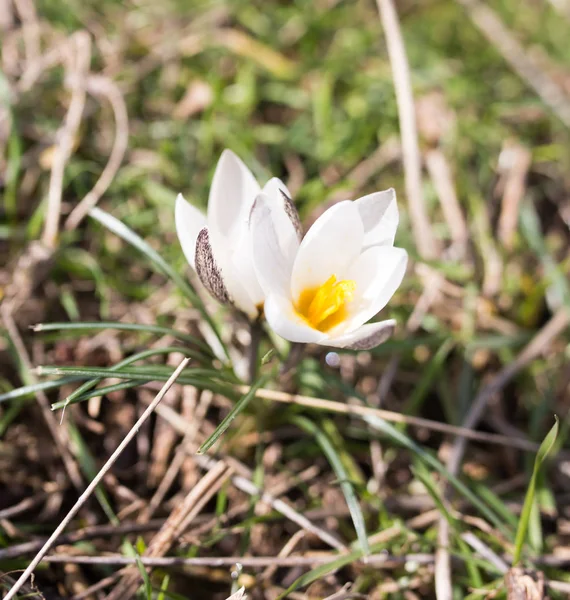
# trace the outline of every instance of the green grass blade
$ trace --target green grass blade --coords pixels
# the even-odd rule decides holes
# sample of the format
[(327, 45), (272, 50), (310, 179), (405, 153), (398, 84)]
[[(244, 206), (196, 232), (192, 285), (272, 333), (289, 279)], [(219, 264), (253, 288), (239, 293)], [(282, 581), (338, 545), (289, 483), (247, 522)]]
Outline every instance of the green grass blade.
[(536, 481), (542, 465), (552, 449), (556, 441), (558, 435), (559, 425), (558, 417), (555, 417), (555, 423), (546, 436), (541, 444), (537, 453), (532, 474), (526, 494), (516, 534), (513, 558), (513, 566), (516, 566), (520, 560), (523, 546), (525, 541), (535, 497)]
[(209, 450), (224, 433), (228, 429), (232, 422), (247, 406), (255, 396), (256, 391), (265, 384), (268, 378), (267, 376), (262, 376), (257, 381), (250, 389), (234, 406), (228, 414), (222, 421), (215, 430), (199, 448), (196, 454), (203, 454)]
[(34, 395), (39, 391), (48, 391), (70, 383), (76, 383), (83, 380), (83, 377), (72, 376), (70, 377), (63, 377), (56, 380), (41, 382), (20, 387), (1, 394), (0, 395), (0, 403), (15, 399)]
[(298, 416), (292, 419), (293, 423), (314, 437), (329, 461), (339, 481), (349, 509), (359, 543), (364, 555), (369, 555), (370, 551), (363, 513), (353, 487), (343, 463), (335, 448), (326, 434), (311, 421), (305, 417)]
[(37, 324), (32, 327), (33, 331), (38, 332), (63, 331), (85, 331), (111, 329), (119, 331), (132, 331), (162, 335), (169, 335), (183, 341), (193, 344), (209, 355), (208, 356), (213, 357), (211, 349), (202, 341), (194, 336), (189, 335), (179, 331), (165, 327), (154, 325), (142, 325), (134, 323), (108, 322), (58, 322), (54, 323), (41, 323)]

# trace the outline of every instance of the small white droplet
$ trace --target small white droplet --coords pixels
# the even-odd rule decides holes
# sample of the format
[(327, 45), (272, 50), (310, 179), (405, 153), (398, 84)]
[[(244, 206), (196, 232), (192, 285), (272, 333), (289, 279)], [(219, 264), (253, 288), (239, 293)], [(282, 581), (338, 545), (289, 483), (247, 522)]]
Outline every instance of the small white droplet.
[(337, 352), (330, 352), (326, 354), (325, 360), (328, 366), (335, 368), (337, 368), (340, 364), (340, 358)]

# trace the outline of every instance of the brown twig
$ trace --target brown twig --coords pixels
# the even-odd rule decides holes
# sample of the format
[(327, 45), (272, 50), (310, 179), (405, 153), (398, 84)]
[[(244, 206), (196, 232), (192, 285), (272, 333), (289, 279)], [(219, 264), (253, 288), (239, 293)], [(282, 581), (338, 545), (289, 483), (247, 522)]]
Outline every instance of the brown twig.
[(160, 391), (125, 437), (82, 494), (58, 526), (14, 585), (5, 596), (3, 600), (11, 600), (33, 572), (36, 567), (42, 560), (64, 530), (90, 496), (117, 459), (136, 434), (141, 426), (157, 407), (164, 395), (173, 384), (186, 366), (190, 359), (186, 358), (180, 364)]

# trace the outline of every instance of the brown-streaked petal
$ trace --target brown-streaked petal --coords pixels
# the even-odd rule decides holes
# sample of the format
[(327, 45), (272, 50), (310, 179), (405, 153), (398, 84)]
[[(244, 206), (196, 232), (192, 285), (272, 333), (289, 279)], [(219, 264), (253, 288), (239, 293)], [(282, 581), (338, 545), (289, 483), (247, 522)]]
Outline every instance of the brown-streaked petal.
[(213, 297), (223, 304), (231, 303), (231, 299), (224, 282), (222, 274), (215, 260), (210, 242), (210, 238), (208, 228), (204, 226), (199, 233), (196, 242), (196, 248), (195, 259), (196, 271), (202, 283)]

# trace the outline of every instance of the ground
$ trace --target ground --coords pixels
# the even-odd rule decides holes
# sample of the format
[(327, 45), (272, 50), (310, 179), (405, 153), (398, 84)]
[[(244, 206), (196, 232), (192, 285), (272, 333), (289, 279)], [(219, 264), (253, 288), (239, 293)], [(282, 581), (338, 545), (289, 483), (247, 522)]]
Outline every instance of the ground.
[[(570, 86), (569, 11), (565, 2), (446, 0), (397, 3), (397, 22), (388, 0), (248, 1), (78, 2), (74, 0), (1, 0), (0, 187), (0, 590), (9, 590), (186, 355), (191, 362), (71, 521), (20, 592), (47, 598), (130, 597), (224, 600), (243, 585), (250, 598), (535, 598), (570, 595), (570, 492), (567, 414), (569, 391)], [(233, 149), (262, 182), (275, 175), (286, 181), (306, 229), (332, 203), (394, 187), (401, 215), (396, 242), (411, 259), (404, 282), (380, 317), (398, 321), (393, 338), (371, 351), (329, 353), (325, 347), (291, 345), (262, 328), (257, 354), (258, 327), (210, 298), (186, 263), (174, 231), (174, 204), (177, 193), (205, 209), (213, 171), (223, 148)], [(400, 85), (407, 77), (395, 28), (400, 23), (415, 105)], [(260, 360), (255, 394), (247, 392), (248, 361), (255, 353)], [(230, 360), (222, 360), (212, 327), (229, 350)], [(418, 147), (422, 181), (414, 180)]]

